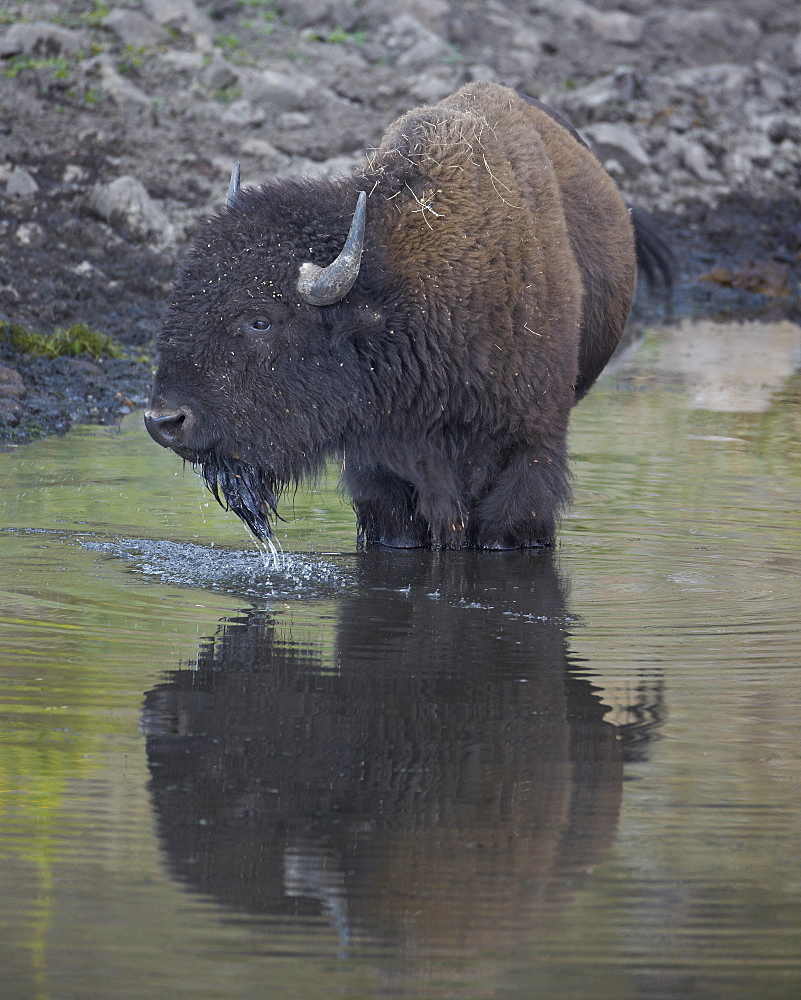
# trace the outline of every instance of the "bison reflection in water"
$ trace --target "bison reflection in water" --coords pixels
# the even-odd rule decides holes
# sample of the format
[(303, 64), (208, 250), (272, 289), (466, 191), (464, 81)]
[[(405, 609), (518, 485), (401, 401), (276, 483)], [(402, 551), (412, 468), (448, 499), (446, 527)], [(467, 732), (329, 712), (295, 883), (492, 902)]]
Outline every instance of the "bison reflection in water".
[[(199, 467), (211, 490), (261, 537), (268, 537), (279, 493), (288, 484), (312, 477), (334, 456), (343, 458), (343, 482), (355, 505), (361, 539), (394, 547), (513, 548), (552, 544), (559, 512), (569, 497), (566, 437), (571, 406), (589, 390), (620, 339), (631, 303), (637, 266), (631, 217), (609, 177), (575, 132), (551, 110), (495, 83), (474, 83), (434, 106), (410, 112), (394, 123), (358, 173), (338, 180), (282, 180), (255, 190), (232, 185), (227, 209), (202, 227), (177, 277), (158, 348), (160, 360), (146, 422), (153, 439)], [(641, 261), (658, 244), (636, 216)]]
[(334, 924), (342, 943), (360, 940), (402, 947), (491, 945), (534, 934), (563, 906), (564, 894), (602, 857), (614, 838), (622, 789), (622, 744), (590, 682), (571, 666), (567, 651), (563, 586), (548, 553), (530, 556), (522, 575), (518, 555), (484, 556), (466, 551), (438, 561), (411, 553), (372, 553), (361, 561), (360, 576), (351, 593), (339, 600), (336, 622), (317, 644), (300, 642), (266, 611), (227, 621), (189, 669), (176, 670), (146, 696), (143, 721), (152, 778), (150, 788), (162, 846), (174, 877), (235, 911), (267, 915), (324, 915)]

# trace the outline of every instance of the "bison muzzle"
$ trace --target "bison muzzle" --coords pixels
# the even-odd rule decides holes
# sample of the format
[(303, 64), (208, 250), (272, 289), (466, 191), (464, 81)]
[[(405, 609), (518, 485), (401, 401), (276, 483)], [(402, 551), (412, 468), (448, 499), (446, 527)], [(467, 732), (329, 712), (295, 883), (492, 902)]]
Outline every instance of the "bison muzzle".
[(569, 496), (566, 439), (570, 410), (592, 385), (617, 345), (628, 314), (635, 286), (636, 254), (630, 214), (603, 168), (570, 127), (549, 110), (495, 83), (475, 83), (433, 106), (412, 111), (395, 122), (359, 171), (340, 179), (283, 180), (255, 189), (241, 189), (235, 171), (226, 210), (203, 225), (179, 271), (158, 344), (159, 364), (145, 423), (154, 439), (197, 467), (214, 494), (261, 538), (268, 538), (279, 495), (286, 486), (315, 476), (334, 455), (341, 459), (343, 482), (354, 503), (361, 541), (399, 547), (510, 548), (553, 544), (558, 515)]

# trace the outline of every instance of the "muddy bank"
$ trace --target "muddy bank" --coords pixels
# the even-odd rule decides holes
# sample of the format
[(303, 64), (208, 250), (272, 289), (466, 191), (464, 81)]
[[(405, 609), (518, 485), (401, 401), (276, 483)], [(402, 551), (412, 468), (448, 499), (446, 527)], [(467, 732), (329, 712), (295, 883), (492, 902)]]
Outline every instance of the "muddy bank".
[[(673, 315), (782, 316), (798, 319), (801, 240), (801, 10), (795, 0), (673, 0), (656, 6), (642, 0), (622, 2), (397, 0), (388, 18), (386, 4), (348, 0), (203, 3), (145, 0), (140, 3), (7, 3), (0, 15), (0, 319), (43, 332), (81, 322), (118, 339), (128, 358), (32, 358), (0, 337), (0, 440), (10, 444), (37, 434), (65, 432), (74, 422), (112, 422), (144, 402), (150, 380), (152, 343), (176, 261), (199, 219), (221, 207), (232, 161), (241, 159), (244, 183), (262, 183), (280, 175), (341, 172), (359, 161), (392, 119), (412, 106), (436, 101), (470, 79), (498, 79), (547, 100), (575, 120), (630, 201), (651, 211), (674, 249), (679, 273), (672, 304)], [(662, 299), (641, 294), (632, 317), (632, 330), (665, 317)]]

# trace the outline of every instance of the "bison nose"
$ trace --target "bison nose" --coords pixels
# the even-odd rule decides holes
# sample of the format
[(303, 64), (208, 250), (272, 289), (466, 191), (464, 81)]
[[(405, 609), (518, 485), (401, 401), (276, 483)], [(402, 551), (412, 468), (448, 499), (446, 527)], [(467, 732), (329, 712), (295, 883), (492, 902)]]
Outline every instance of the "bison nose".
[(157, 443), (166, 448), (171, 448), (181, 441), (187, 426), (191, 419), (191, 411), (183, 406), (175, 409), (159, 409), (153, 408), (145, 411), (144, 420), (146, 428), (151, 436)]

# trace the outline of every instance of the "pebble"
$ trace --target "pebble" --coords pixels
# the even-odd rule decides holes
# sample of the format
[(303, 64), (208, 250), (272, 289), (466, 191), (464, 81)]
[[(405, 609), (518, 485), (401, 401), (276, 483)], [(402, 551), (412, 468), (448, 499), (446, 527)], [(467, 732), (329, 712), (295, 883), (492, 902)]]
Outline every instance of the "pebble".
[(562, 103), (566, 111), (574, 114), (582, 112), (591, 120), (611, 106), (628, 104), (637, 96), (641, 86), (639, 78), (635, 70), (627, 66), (620, 66), (613, 73), (602, 76), (568, 94)]
[(650, 159), (633, 130), (622, 123), (600, 122), (583, 128), (583, 135), (589, 142), (596, 156), (603, 162), (609, 159), (614, 159), (619, 163), (627, 176), (635, 176), (650, 165)]
[(407, 69), (414, 69), (445, 58), (449, 53), (447, 45), (441, 37), (417, 19), (406, 13), (393, 19), (376, 33), (376, 44), (384, 49), (389, 58), (393, 60), (398, 68)]
[(688, 170), (701, 180), (714, 183), (723, 181), (722, 176), (713, 167), (709, 151), (699, 142), (695, 142), (682, 137), (681, 159)]
[(10, 427), (18, 427), (20, 423), (21, 409), (18, 403), (12, 399), (4, 399), (0, 396), (0, 423)]
[(222, 90), (237, 83), (240, 76), (239, 71), (224, 59), (217, 55), (211, 61), (201, 72), (198, 79), (202, 86), (212, 90)]
[(0, 38), (0, 57), (6, 57), (20, 54), (41, 57), (51, 57), (59, 55), (77, 55), (87, 45), (86, 40), (81, 33), (44, 21), (25, 22), (19, 21), (10, 26)]
[(458, 88), (452, 72), (443, 72), (431, 71), (415, 77), (408, 89), (409, 94), (416, 100), (424, 104), (435, 104)]
[(237, 99), (225, 107), (220, 116), (224, 123), (234, 126), (253, 127), (261, 125), (266, 121), (268, 116), (265, 108), (245, 99)]
[(102, 90), (109, 95), (116, 104), (123, 106), (136, 106), (142, 109), (152, 110), (153, 104), (149, 96), (143, 91), (119, 73), (110, 57), (104, 54), (84, 62), (84, 71), (91, 76), (95, 75), (99, 77), (99, 85)]
[(600, 11), (589, 7), (579, 18), (580, 23), (584, 24), (591, 32), (605, 41), (622, 45), (637, 45), (642, 39), (645, 29), (645, 22), (643, 18), (620, 11)]
[(45, 243), (46, 235), (44, 228), (39, 224), (34, 222), (23, 223), (15, 230), (14, 238), (18, 244), (24, 247), (36, 247), (41, 246)]
[(142, 238), (154, 237), (161, 242), (168, 242), (174, 238), (174, 228), (164, 210), (152, 198), (138, 179), (129, 175), (124, 175), (107, 184), (97, 184), (89, 194), (89, 207), (98, 215), (113, 226), (121, 226), (132, 235)]
[[(425, 26), (438, 31), (443, 27), (450, 12), (450, 6), (446, 0), (392, 0), (392, 10), (395, 15), (409, 15)], [(363, 18), (373, 26), (379, 27), (387, 22), (387, 0), (367, 0), (360, 7), (360, 12)]]
[(283, 72), (267, 69), (253, 76), (243, 87), (242, 98), (254, 104), (263, 105), (269, 108), (272, 114), (288, 111), (304, 110), (315, 105), (324, 96), (330, 96), (317, 80), (306, 74)]
[(313, 117), (307, 113), (299, 112), (285, 112), (276, 118), (276, 127), (282, 130), (292, 130), (310, 127), (313, 123)]
[(102, 25), (112, 31), (123, 45), (139, 48), (153, 47), (166, 44), (171, 40), (169, 34), (160, 24), (136, 11), (118, 8), (109, 12), (102, 20)]
[(39, 190), (39, 185), (32, 175), (22, 167), (16, 166), (10, 173), (6, 186), (6, 195), (10, 198), (26, 198), (31, 197), (37, 194)]
[(27, 388), (21, 375), (14, 368), (0, 364), (0, 399), (24, 399), (27, 394)]
[(749, 62), (755, 58), (761, 34), (758, 22), (750, 18), (737, 16), (719, 9), (689, 10), (676, 9), (662, 13), (649, 22), (649, 33), (652, 42), (656, 41), (679, 54), (684, 62), (704, 64), (722, 60)]
[(144, 0), (143, 6), (145, 10), (159, 25), (169, 27), (188, 35), (202, 35), (212, 39), (215, 34), (214, 25), (210, 18), (191, 0)]
[(351, 31), (356, 25), (362, 14), (350, 0), (281, 0), (281, 15), (291, 26), (299, 28), (305, 28), (315, 25), (327, 24)]
[(198, 71), (203, 67), (205, 59), (202, 53), (195, 51), (190, 52), (178, 50), (170, 50), (163, 54), (162, 61), (175, 69), (179, 71)]

